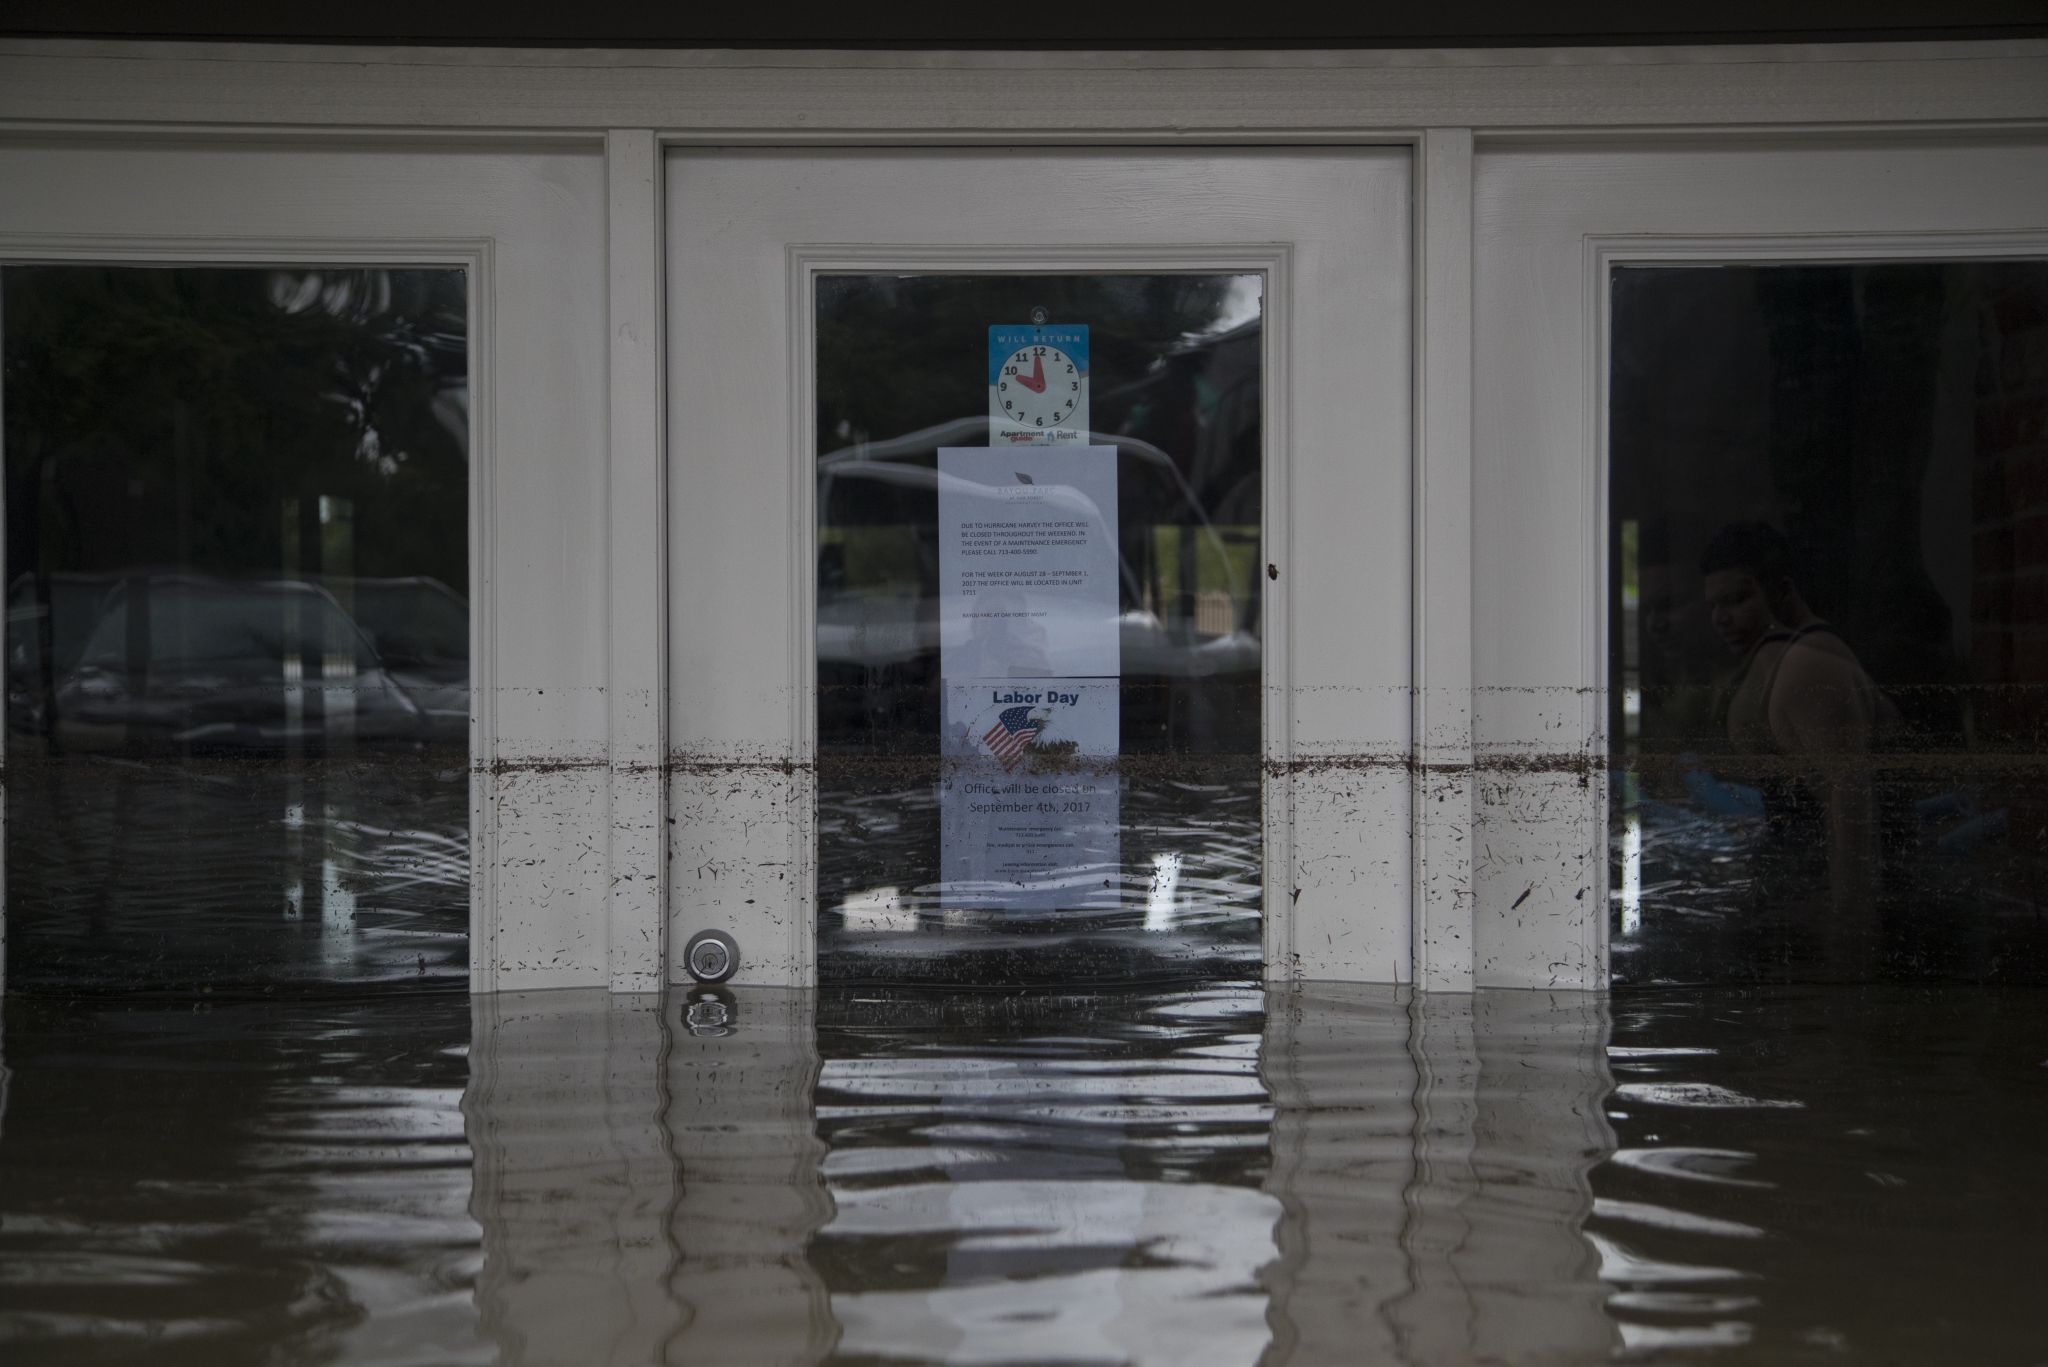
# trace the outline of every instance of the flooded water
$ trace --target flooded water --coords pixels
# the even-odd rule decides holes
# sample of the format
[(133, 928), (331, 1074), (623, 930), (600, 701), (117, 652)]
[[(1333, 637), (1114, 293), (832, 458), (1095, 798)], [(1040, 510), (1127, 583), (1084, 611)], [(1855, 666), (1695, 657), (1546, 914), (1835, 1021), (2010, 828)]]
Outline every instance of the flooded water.
[(1228, 986), (1093, 995), (710, 992), (633, 999), (589, 994), (390, 994), (347, 1001), (130, 1007), (8, 999), (0, 1121), (0, 1360), (30, 1363), (892, 1363), (2043, 1362), (2048, 1320), (2038, 1303), (2039, 1232), (2048, 1226), (2048, 997), (2022, 989), (1750, 989), (1603, 996), (1504, 992), (1423, 999), (1385, 988), (1320, 986), (1283, 992)]
[(1161, 761), (1128, 760), (1119, 766), (1121, 863), (1104, 873), (1106, 892), (1087, 910), (969, 909), (948, 905), (939, 876), (940, 808), (935, 763), (929, 780), (917, 784), (883, 783), (846, 761), (821, 765), (818, 973), (826, 987), (887, 983), (970, 988), (979, 983), (1091, 984), (1257, 977), (1262, 963), (1262, 833), (1257, 760)]
[[(1618, 985), (1779, 984), (1843, 979), (1842, 969), (1830, 965), (1818, 930), (1827, 920), (1808, 888), (1802, 897), (1797, 866), (1810, 865), (1813, 849), (1769, 846), (1761, 816), (1709, 813), (1677, 803), (1643, 800), (1611, 833), (1612, 868), (1618, 873), (1610, 921), (1613, 981)], [(1853, 977), (1887, 981), (2048, 985), (2048, 876), (2037, 852), (1996, 846), (1973, 849), (1965, 860), (1930, 843), (1900, 851), (1886, 867), (1887, 886), (1860, 923), (1867, 940)]]
[(284, 759), (277, 756), (52, 755), (10, 736), (6, 756), (6, 967), (8, 985), (48, 993), (164, 993), (186, 997), (220, 991), (353, 990), (395, 980), (449, 989), (468, 982), (470, 881), (468, 766), (459, 752)]

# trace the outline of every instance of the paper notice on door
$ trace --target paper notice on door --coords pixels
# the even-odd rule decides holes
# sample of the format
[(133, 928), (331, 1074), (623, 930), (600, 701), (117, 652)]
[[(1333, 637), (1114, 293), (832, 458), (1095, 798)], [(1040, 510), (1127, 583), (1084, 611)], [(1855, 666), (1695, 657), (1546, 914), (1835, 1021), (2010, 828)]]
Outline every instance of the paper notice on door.
[(1117, 461), (1115, 447), (1019, 447), (943, 448), (938, 451), (941, 674), (945, 679), (1114, 677), (1120, 672), (1119, 565), (1117, 542)]
[(1114, 678), (1047, 678), (946, 680), (942, 743), (941, 812), (941, 901), (948, 908), (1055, 910), (1115, 907), (1120, 860), (1119, 681)]
[(942, 902), (950, 909), (1057, 910), (1116, 906), (1120, 853), (1120, 559), (1117, 543), (1117, 456), (1113, 446), (943, 448), (938, 452), (941, 675), (945, 693), (940, 794)]

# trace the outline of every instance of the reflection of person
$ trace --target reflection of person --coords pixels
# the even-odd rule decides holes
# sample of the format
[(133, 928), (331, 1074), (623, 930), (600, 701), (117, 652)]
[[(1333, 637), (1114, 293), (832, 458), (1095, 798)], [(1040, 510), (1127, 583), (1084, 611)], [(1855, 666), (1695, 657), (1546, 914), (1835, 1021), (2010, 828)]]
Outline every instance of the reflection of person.
[(1792, 577), (1790, 549), (1783, 535), (1761, 522), (1725, 526), (1713, 537), (1699, 564), (1715, 633), (1742, 662), (1724, 701), (1728, 737), (1740, 753), (1785, 758), (1759, 776), (1771, 853), (1785, 861), (1802, 851), (1825, 852), (1829, 916), (1826, 952), (1837, 967), (1851, 966), (1867, 952), (1880, 856), (1871, 757), (1873, 743), (1892, 722), (1891, 707), (1840, 634), (1811, 610)]

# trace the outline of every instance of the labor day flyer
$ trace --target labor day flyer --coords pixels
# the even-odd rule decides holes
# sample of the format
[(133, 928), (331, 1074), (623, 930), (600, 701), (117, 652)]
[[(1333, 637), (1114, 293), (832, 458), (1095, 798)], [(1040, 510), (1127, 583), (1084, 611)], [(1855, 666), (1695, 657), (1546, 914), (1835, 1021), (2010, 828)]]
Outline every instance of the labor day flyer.
[(1119, 682), (1116, 678), (950, 679), (946, 681), (940, 792), (942, 901), (949, 907), (979, 906), (1046, 910), (1116, 906), (1121, 830), (1121, 780), (1115, 765), (1119, 747)]

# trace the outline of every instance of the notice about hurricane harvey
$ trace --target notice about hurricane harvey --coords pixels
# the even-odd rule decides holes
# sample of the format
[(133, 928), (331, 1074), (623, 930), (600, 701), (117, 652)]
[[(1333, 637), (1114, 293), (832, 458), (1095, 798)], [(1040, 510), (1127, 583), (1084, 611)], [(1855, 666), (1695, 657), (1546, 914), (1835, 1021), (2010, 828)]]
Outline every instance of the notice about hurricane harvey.
[(1120, 672), (1116, 454), (1113, 447), (1011, 447), (1003, 448), (943, 448), (938, 452), (941, 673), (948, 677), (1114, 677)]

